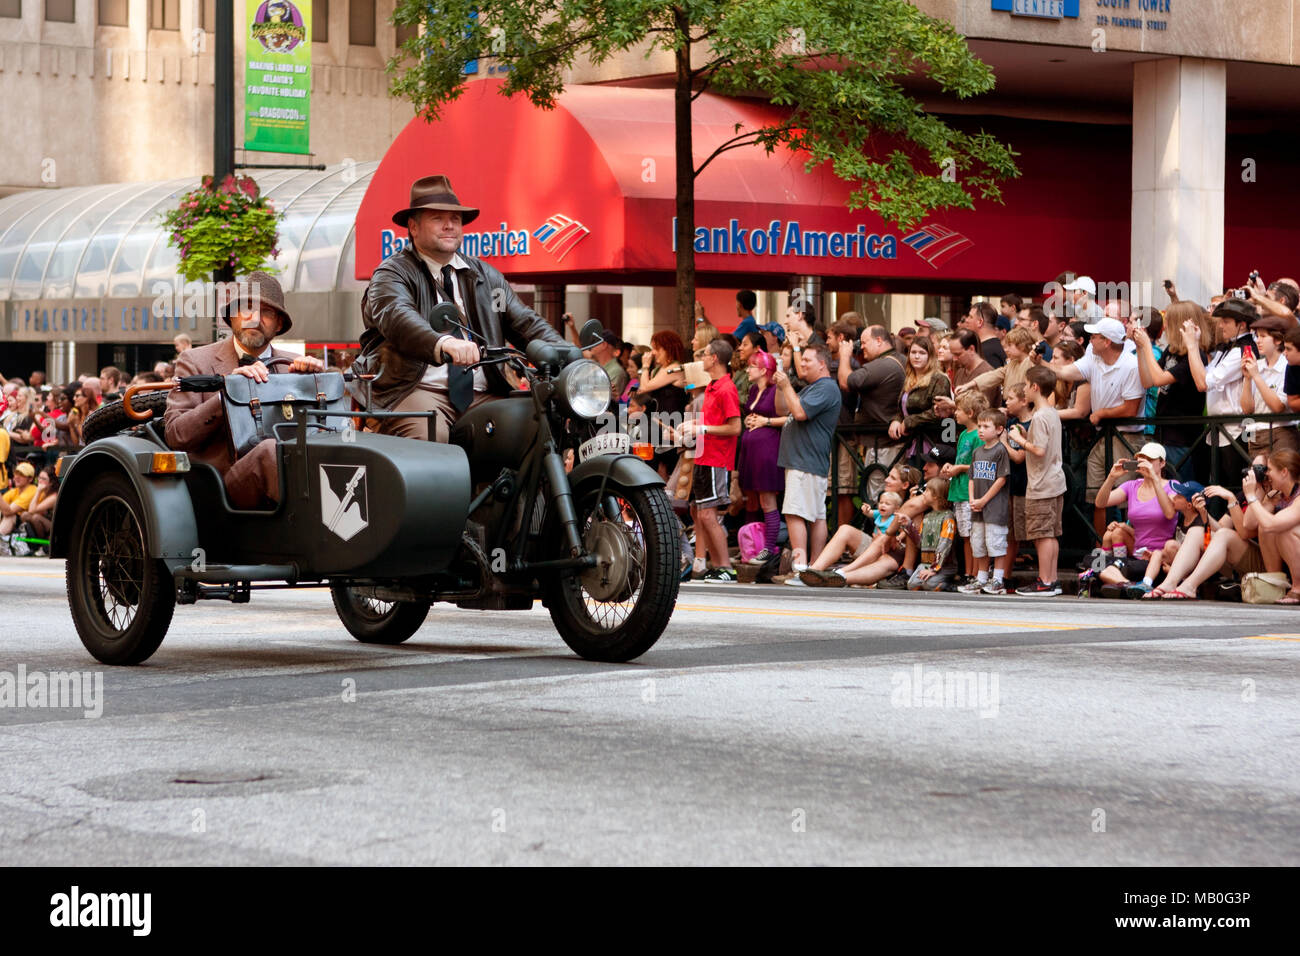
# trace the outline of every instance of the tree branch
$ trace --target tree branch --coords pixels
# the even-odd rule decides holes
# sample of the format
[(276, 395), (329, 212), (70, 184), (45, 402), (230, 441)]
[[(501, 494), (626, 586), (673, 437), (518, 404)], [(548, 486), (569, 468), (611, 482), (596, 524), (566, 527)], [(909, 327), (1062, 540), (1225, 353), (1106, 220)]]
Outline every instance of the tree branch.
[(713, 74), (722, 66), (733, 62), (730, 57), (724, 57), (707, 64), (696, 70), (692, 71), (692, 82), (699, 81), (700, 87), (692, 93), (692, 102), (708, 89), (711, 84)]
[(774, 132), (788, 131), (793, 127), (787, 126), (780, 127), (765, 127), (761, 130), (749, 131), (739, 134), (725, 141), (708, 156), (699, 167), (695, 169), (694, 176), (698, 177), (713, 160), (726, 151), (757, 143), (761, 138)]

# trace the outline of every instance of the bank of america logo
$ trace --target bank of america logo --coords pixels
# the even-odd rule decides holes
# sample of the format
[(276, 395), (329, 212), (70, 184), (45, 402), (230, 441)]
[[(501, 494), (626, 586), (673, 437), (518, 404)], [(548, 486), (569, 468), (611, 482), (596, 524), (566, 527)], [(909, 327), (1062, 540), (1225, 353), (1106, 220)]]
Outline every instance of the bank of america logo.
[(590, 233), (589, 229), (581, 223), (564, 215), (556, 214), (547, 219), (544, 224), (532, 233), (545, 249), (556, 257), (557, 261), (561, 261), (568, 252)]
[(973, 242), (955, 231), (939, 225), (931, 225), (923, 228), (903, 238), (902, 242), (911, 248), (925, 261), (936, 269), (946, 261), (972, 246)]

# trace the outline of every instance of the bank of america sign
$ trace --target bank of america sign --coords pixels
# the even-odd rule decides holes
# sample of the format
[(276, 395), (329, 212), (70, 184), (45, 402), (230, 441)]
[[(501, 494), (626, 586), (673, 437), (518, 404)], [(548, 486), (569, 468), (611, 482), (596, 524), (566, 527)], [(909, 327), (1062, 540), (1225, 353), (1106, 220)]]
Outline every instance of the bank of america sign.
[(1013, 15), (1053, 19), (1070, 18), (1078, 19), (1079, 15), (1079, 0), (992, 0), (992, 10), (1008, 12)]

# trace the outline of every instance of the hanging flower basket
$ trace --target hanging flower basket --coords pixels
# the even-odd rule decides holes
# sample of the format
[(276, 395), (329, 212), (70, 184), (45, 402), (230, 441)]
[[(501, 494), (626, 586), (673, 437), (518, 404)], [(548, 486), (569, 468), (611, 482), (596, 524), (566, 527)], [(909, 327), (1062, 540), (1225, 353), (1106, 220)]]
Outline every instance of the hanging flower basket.
[(212, 175), (205, 176), (200, 187), (182, 196), (178, 205), (163, 216), (161, 222), (169, 234), (169, 244), (180, 250), (180, 272), (187, 281), (205, 281), (217, 270), (230, 266), (235, 275), (244, 275), (259, 269), (276, 272), (270, 262), (278, 253), (276, 246), (278, 235), (277, 223), (280, 217), (251, 177), (228, 175), (217, 186)]

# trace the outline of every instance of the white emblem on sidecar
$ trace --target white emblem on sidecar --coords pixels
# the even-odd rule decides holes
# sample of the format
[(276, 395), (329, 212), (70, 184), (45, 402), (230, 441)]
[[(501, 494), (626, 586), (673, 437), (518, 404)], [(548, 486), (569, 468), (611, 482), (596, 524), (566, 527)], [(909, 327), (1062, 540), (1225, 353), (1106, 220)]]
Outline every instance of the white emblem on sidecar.
[(338, 465), (320, 465), (320, 480), (321, 520), (326, 529), (346, 541), (368, 526), (368, 503), (366, 473), (366, 466)]

